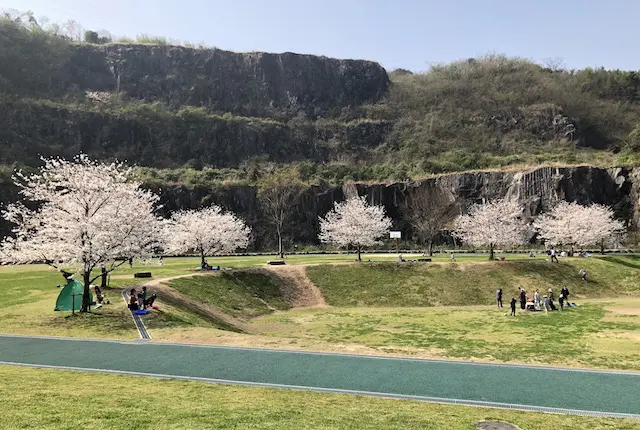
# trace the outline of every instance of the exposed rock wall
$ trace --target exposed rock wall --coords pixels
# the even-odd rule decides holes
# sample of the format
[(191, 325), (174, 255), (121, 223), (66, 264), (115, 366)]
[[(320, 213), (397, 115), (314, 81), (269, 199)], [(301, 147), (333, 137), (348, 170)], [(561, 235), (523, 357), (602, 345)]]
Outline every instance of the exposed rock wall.
[(377, 101), (383, 97), (389, 87), (389, 79), (384, 68), (374, 62), (359, 60), (341, 60), (317, 56), (288, 53), (277, 54), (263, 53), (237, 53), (215, 49), (196, 49), (177, 46), (117, 45), (81, 45), (76, 47), (68, 64), (69, 84), (77, 86), (79, 90), (114, 91), (117, 87), (130, 98), (164, 102), (172, 106), (204, 106), (213, 110), (253, 116), (272, 116), (278, 113), (331, 116), (340, 114), (342, 109)]
[[(439, 187), (468, 204), (477, 203), (503, 197), (520, 201), (530, 217), (549, 209), (559, 200), (577, 201), (582, 204), (598, 203), (612, 206), (619, 218), (627, 220), (632, 227), (636, 227), (640, 220), (640, 170), (621, 168), (569, 167), (544, 167), (527, 171), (515, 172), (481, 172), (445, 175), (414, 183), (379, 184), (375, 185), (352, 184), (339, 188), (312, 187), (303, 195), (295, 209), (288, 239), (289, 243), (315, 243), (318, 230), (318, 216), (323, 215), (331, 209), (334, 201), (339, 201), (355, 193), (366, 196), (371, 203), (384, 205), (387, 212), (394, 220), (394, 228), (409, 233), (410, 229), (403, 212), (403, 206), (408, 190), (412, 187)], [(218, 187), (214, 189), (203, 187), (189, 189), (182, 186), (174, 187), (169, 186), (154, 190), (161, 194), (162, 211), (164, 215), (181, 208), (194, 208), (215, 203), (239, 213), (252, 226), (255, 249), (263, 248), (273, 244), (275, 238), (268, 224), (261, 214), (254, 187), (244, 186)], [(0, 182), (0, 198), (12, 200), (18, 197), (12, 184)], [(0, 231), (6, 233), (9, 227), (2, 223)]]

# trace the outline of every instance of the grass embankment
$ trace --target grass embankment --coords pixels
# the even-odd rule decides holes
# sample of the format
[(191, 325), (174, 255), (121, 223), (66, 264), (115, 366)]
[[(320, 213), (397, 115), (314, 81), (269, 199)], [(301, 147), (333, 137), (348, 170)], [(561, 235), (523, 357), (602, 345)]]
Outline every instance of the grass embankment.
[(249, 270), (223, 272), (216, 276), (204, 276), (176, 279), (170, 282), (170, 286), (182, 293), (202, 303), (210, 305), (219, 309), (227, 314), (238, 318), (247, 319), (267, 314), (277, 310), (284, 310), (291, 308), (282, 297), (280, 290), (280, 280), (255, 269)]
[[(194, 382), (159, 380), (135, 377), (0, 366), (0, 414), (3, 418), (0, 429), (24, 428), (61, 429), (81, 428), (90, 429), (158, 429), (261, 428), (294, 429), (311, 428), (318, 429), (341, 428), (380, 429), (469, 429), (477, 422), (484, 420), (500, 420), (513, 423), (524, 429), (558, 430), (567, 429), (636, 429), (640, 424), (638, 420), (609, 419), (558, 415), (425, 403), (415, 401), (383, 399), (359, 396), (209, 384)], [(111, 401), (120, 398), (124, 392), (131, 401)]]
[[(512, 297), (517, 297), (517, 287), (522, 287), (531, 294), (537, 289), (543, 294), (549, 288), (553, 288), (557, 298), (562, 286), (567, 286), (572, 294), (572, 299), (579, 297), (616, 297), (640, 292), (640, 281), (637, 276), (640, 265), (640, 256), (612, 256), (604, 258), (582, 258), (562, 259), (560, 263), (551, 263), (540, 258), (523, 261), (487, 262), (483, 264), (456, 263), (452, 264), (374, 264), (307, 267), (307, 275), (321, 290), (328, 304), (334, 306), (417, 306), (494, 304), (496, 288), (503, 288), (505, 306)], [(583, 282), (579, 273), (581, 267), (588, 270), (588, 282)]]

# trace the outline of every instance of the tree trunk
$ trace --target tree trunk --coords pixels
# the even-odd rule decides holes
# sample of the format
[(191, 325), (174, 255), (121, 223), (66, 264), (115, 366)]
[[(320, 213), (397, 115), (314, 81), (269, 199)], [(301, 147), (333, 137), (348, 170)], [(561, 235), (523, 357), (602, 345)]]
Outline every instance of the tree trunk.
[(281, 259), (284, 259), (284, 252), (283, 247), (282, 236), (280, 228), (277, 229), (278, 239), (278, 252)]
[(494, 260), (494, 245), (492, 244), (490, 244), (490, 253), (489, 260)]
[(357, 257), (358, 261), (362, 262), (361, 257), (361, 247), (359, 246), (357, 246)]
[(603, 255), (605, 254), (605, 250), (604, 241), (602, 241), (600, 245), (601, 247), (601, 254)]
[(106, 267), (102, 267), (101, 270), (101, 289), (103, 289), (104, 290), (107, 286), (107, 279), (108, 273), (106, 269)]
[(205, 259), (204, 250), (201, 250), (201, 268), (204, 268), (206, 262)]
[(429, 255), (430, 257), (433, 256), (433, 241), (431, 240), (429, 240), (428, 245)]
[(90, 272), (86, 270), (83, 274), (84, 289), (83, 294), (82, 300), (82, 304), (80, 312), (88, 312), (90, 305)]

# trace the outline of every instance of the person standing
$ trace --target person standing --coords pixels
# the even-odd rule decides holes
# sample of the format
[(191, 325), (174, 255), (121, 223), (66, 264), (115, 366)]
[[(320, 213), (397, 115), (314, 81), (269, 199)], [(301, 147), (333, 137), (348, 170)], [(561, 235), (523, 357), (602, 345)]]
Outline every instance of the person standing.
[(534, 294), (534, 304), (536, 308), (536, 309), (540, 309), (541, 305), (541, 299), (539, 291), (538, 292), (537, 288)]
[(559, 262), (555, 248), (551, 248), (550, 254), (551, 256), (551, 262)]
[(526, 307), (526, 291), (522, 288), (520, 288), (520, 305), (522, 310), (524, 310)]
[(561, 294), (564, 298), (564, 299), (567, 304), (567, 307), (569, 304), (569, 294), (570, 294), (568, 289), (565, 285), (561, 290)]
[(502, 297), (503, 293), (501, 288), (496, 291), (496, 299), (498, 308), (502, 308), (503, 306)]
[(564, 298), (561, 294), (559, 298), (560, 310), (563, 311), (564, 305)]
[(142, 309), (146, 309), (147, 299), (147, 287), (143, 285), (142, 290), (141, 297), (142, 301), (141, 306)]
[(511, 314), (512, 316), (516, 316), (516, 305), (517, 301), (515, 297), (513, 297), (510, 303), (511, 309)]

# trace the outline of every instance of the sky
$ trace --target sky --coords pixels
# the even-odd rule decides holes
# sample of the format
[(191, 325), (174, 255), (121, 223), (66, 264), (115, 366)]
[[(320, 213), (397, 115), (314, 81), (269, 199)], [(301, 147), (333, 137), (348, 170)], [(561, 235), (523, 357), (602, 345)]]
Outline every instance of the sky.
[(432, 65), (489, 54), (501, 54), (526, 58), (544, 64), (548, 59), (561, 60), (564, 68), (573, 69), (602, 66), (609, 69), (640, 70), (640, 0), (335, 0), (28, 0), (0, 0), (0, 9), (32, 10), (36, 17), (46, 17), (52, 22), (65, 22), (71, 18), (91, 30), (107, 29), (112, 35), (134, 37), (140, 33), (235, 51), (293, 52), (341, 58), (374, 60), (380, 63), (388, 70), (403, 68), (418, 72), (426, 70)]

